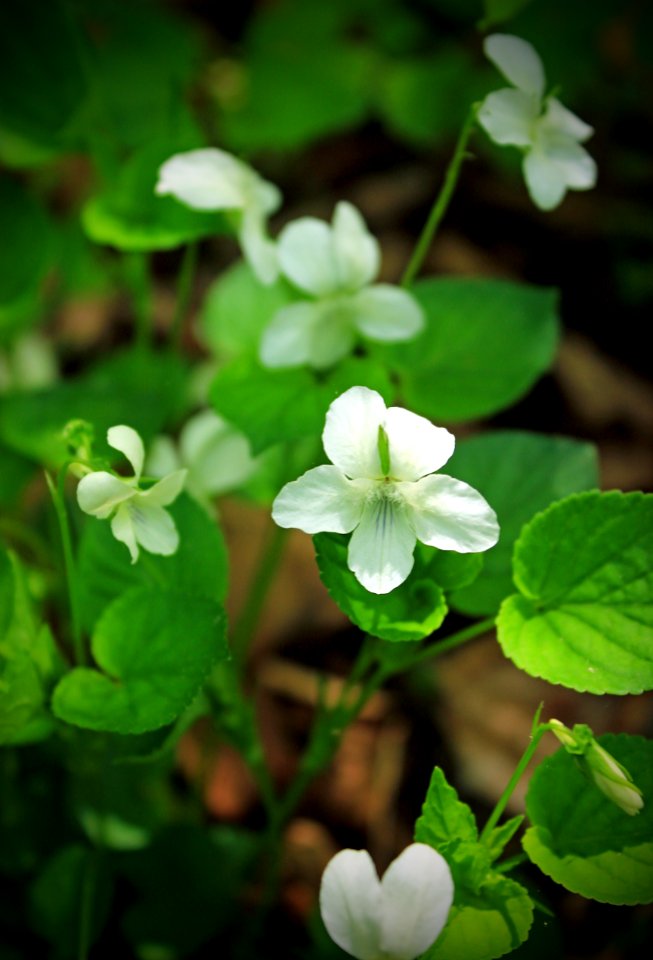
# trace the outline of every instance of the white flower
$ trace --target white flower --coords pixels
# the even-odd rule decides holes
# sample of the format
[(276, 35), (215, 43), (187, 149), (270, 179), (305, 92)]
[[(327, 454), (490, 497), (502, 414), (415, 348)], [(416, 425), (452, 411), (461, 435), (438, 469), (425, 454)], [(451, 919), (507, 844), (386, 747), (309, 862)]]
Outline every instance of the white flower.
[(495, 143), (516, 145), (524, 151), (523, 172), (532, 201), (543, 210), (551, 210), (561, 202), (567, 189), (586, 190), (595, 186), (597, 173), (594, 160), (581, 145), (593, 134), (593, 129), (568, 110), (553, 96), (544, 97), (545, 80), (542, 62), (530, 43), (511, 35), (495, 34), (485, 38), (484, 47), (486, 55), (514, 86), (488, 94), (481, 107), (477, 118)]
[(260, 348), (260, 360), (267, 367), (289, 367), (306, 364), (316, 368), (327, 368), (352, 351), (358, 334), (380, 341), (399, 341), (411, 338), (424, 327), (422, 309), (412, 296), (398, 287), (387, 284), (370, 285), (379, 272), (380, 250), (377, 241), (368, 231), (360, 213), (348, 202), (339, 202), (336, 207), (332, 225), (311, 217), (300, 218), (284, 228), (277, 239), (280, 269), (292, 283), (315, 299), (296, 302), (282, 308), (277, 312), (264, 332)]
[(452, 904), (454, 888), (451, 873), (446, 860), (430, 846), (415, 842), (406, 848), (390, 865), (380, 881), (373, 863), (367, 851), (344, 850), (337, 854), (327, 865), (322, 878), (320, 893), (320, 908), (325, 927), (336, 944), (359, 960), (412, 960), (430, 947), (444, 928)]
[(107, 435), (109, 445), (124, 454), (134, 468), (134, 476), (130, 478), (119, 477), (105, 471), (95, 471), (83, 477), (77, 488), (77, 502), (83, 511), (102, 520), (112, 516), (111, 527), (113, 535), (127, 546), (134, 564), (138, 558), (139, 545), (149, 552), (166, 556), (175, 553), (179, 544), (179, 536), (174, 521), (164, 508), (174, 501), (183, 488), (186, 470), (178, 470), (165, 477), (147, 490), (140, 490), (139, 485), (144, 459), (143, 443), (138, 433), (129, 426), (119, 425), (109, 428)]
[(252, 168), (232, 155), (216, 148), (202, 148), (174, 155), (161, 166), (155, 192), (160, 195), (170, 194), (191, 208), (206, 211), (218, 210), (231, 211), (236, 224), (240, 243), (245, 257), (262, 283), (273, 283), (279, 274), (275, 244), (266, 235), (266, 218), (280, 207), (281, 195), (277, 187), (261, 178)]
[(249, 442), (243, 434), (211, 410), (204, 410), (191, 417), (180, 432), (178, 449), (169, 437), (159, 436), (153, 441), (146, 463), (146, 471), (150, 476), (161, 477), (180, 467), (187, 468), (186, 490), (203, 504), (213, 497), (239, 487), (252, 476), (259, 463), (252, 455)]
[(361, 386), (351, 388), (334, 401), (328, 410), (323, 437), (324, 450), (332, 463), (309, 470), (297, 480), (284, 485), (273, 504), (272, 516), (279, 526), (298, 528), (311, 535), (319, 532), (352, 533), (348, 551), (348, 565), (362, 585), (372, 593), (386, 594), (406, 580), (413, 566), (413, 553), (417, 540), (436, 548), (464, 553), (485, 551), (497, 542), (499, 531), (496, 515), (482, 496), (467, 484), (447, 476), (433, 475), (452, 455), (455, 443), (453, 435), (422, 417), (398, 407), (387, 408), (379, 393)]

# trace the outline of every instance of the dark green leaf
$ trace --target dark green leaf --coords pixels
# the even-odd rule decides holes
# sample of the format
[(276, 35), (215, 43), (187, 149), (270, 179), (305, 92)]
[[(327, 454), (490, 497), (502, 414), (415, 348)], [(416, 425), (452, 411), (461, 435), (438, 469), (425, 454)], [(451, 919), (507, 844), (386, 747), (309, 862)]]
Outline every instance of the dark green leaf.
[(38, 284), (41, 279), (47, 262), (51, 240), (51, 231), (45, 212), (18, 182), (6, 175), (0, 175), (0, 207), (5, 235), (11, 238), (11, 242), (5, 242), (0, 249), (0, 304), (7, 305), (30, 293)]

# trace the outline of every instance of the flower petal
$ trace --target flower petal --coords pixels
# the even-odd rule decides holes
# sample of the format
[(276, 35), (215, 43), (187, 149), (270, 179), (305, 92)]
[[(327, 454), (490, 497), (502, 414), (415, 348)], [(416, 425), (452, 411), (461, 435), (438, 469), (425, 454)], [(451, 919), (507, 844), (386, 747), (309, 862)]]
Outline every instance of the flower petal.
[(277, 279), (279, 274), (279, 266), (277, 250), (277, 245), (267, 236), (264, 210), (257, 206), (247, 206), (243, 212), (240, 227), (238, 231), (239, 239), (245, 258), (260, 281), (267, 285), (274, 283)]
[(338, 284), (341, 290), (351, 292), (356, 291), (370, 282), (377, 276), (380, 266), (380, 247), (378, 242), (368, 230), (362, 215), (352, 204), (341, 200), (336, 206), (333, 218), (332, 234), (333, 254), (339, 279)]
[(358, 292), (352, 300), (355, 327), (365, 336), (377, 341), (395, 342), (412, 338), (424, 328), (424, 314), (418, 302), (408, 292), (390, 284), (378, 284)]
[(184, 427), (180, 435), (180, 449), (183, 461), (188, 465), (189, 471), (186, 487), (200, 495), (216, 495), (240, 485), (251, 476), (257, 466), (257, 461), (252, 457), (249, 442), (245, 436), (211, 410), (204, 410), (192, 417)]
[(423, 543), (444, 550), (449, 550), (461, 553), (485, 551), (495, 545), (499, 537), (499, 527), (495, 513), (480, 493), (466, 483), (444, 475), (430, 475), (414, 483), (399, 484), (400, 491), (411, 508), (411, 517), (417, 537)]
[(96, 471), (83, 477), (77, 486), (77, 499), (79, 507), (86, 513), (101, 519), (107, 518), (117, 505), (135, 496), (137, 490), (128, 482), (104, 471)]
[(355, 342), (354, 315), (350, 297), (340, 297), (315, 304), (319, 313), (319, 318), (314, 328), (310, 343), (308, 363), (316, 369), (325, 369), (333, 365), (352, 351)]
[(179, 495), (183, 489), (187, 473), (187, 469), (182, 469), (173, 472), (160, 480), (150, 488), (144, 491), (139, 491), (135, 494), (134, 503), (140, 505), (164, 507), (172, 503)]
[(145, 467), (146, 474), (151, 477), (163, 477), (179, 468), (181, 463), (176, 447), (172, 439), (166, 435), (157, 435), (149, 446)]
[(142, 440), (140, 436), (133, 428), (123, 425), (110, 427), (107, 433), (107, 441), (110, 446), (124, 454), (132, 466), (136, 479), (140, 478), (142, 472), (144, 460), (144, 448)]
[(324, 465), (305, 472), (300, 478), (285, 485), (278, 494), (272, 506), (272, 518), (281, 527), (299, 529), (311, 535), (320, 532), (349, 533), (356, 527), (362, 515), (364, 503), (369, 487), (365, 482), (348, 480), (336, 466)]
[(555, 208), (562, 200), (566, 191), (566, 182), (564, 172), (550, 156), (541, 150), (531, 150), (525, 155), (522, 166), (524, 175), (530, 196), (533, 201), (540, 209), (548, 211)]
[(322, 436), (324, 448), (328, 457), (343, 473), (352, 478), (379, 478), (383, 475), (378, 449), (379, 427), (383, 424), (386, 413), (386, 406), (380, 394), (366, 387), (358, 386), (349, 389), (331, 404), (327, 413), (325, 426)]
[(240, 209), (246, 206), (248, 199), (248, 181), (258, 176), (249, 167), (227, 152), (214, 148), (203, 148), (174, 155), (161, 166), (155, 192), (160, 195), (171, 194), (191, 208), (202, 210)]
[(521, 90), (541, 98), (544, 92), (545, 80), (543, 66), (540, 58), (532, 45), (526, 41), (515, 36), (502, 34), (494, 34), (487, 37), (484, 42), (484, 51), (486, 55), (506, 78), (516, 87)]
[(162, 506), (132, 502), (128, 506), (137, 542), (147, 551), (155, 554), (167, 556), (175, 553), (179, 545), (179, 535), (173, 519), (170, 515)]
[(597, 171), (596, 163), (584, 147), (566, 135), (560, 135), (555, 137), (549, 137), (547, 141), (543, 143), (543, 149), (548, 159), (555, 164), (567, 187), (579, 190), (590, 189), (596, 185)]
[(381, 887), (375, 867), (367, 851), (343, 850), (331, 859), (323, 874), (320, 889), (320, 910), (325, 927), (336, 944), (359, 960), (378, 960), (380, 955)]
[(412, 569), (414, 561), (413, 554), (416, 542), (416, 536), (405, 504), (385, 496), (366, 502), (360, 522), (353, 533), (349, 544), (348, 565), (359, 581), (368, 591), (377, 594), (387, 594), (406, 580)]
[(385, 955), (396, 960), (413, 960), (433, 944), (446, 924), (453, 900), (454, 887), (450, 869), (445, 859), (435, 850), (426, 844), (414, 843), (406, 848), (389, 866), (381, 880), (381, 945)]
[(478, 121), (495, 143), (521, 146), (530, 146), (533, 139), (533, 125), (539, 113), (539, 101), (532, 95), (516, 89), (505, 88), (489, 94), (482, 103), (478, 113)]
[(400, 480), (415, 481), (437, 470), (445, 464), (453, 454), (455, 446), (455, 437), (445, 428), (437, 427), (425, 418), (399, 407), (392, 407), (387, 410), (385, 421), (385, 429), (389, 440), (390, 471), (389, 475)]
[(271, 368), (292, 367), (308, 363), (312, 352), (312, 343), (316, 326), (321, 322), (322, 304), (306, 301), (300, 301), (281, 308), (277, 311), (263, 333), (259, 349), (259, 359), (264, 366)]
[(541, 121), (541, 125), (546, 129), (554, 130), (558, 133), (566, 135), (580, 143), (584, 142), (592, 136), (594, 132), (593, 128), (578, 117), (564, 106), (557, 98), (549, 97), (546, 102), (546, 111)]
[(304, 291), (315, 296), (324, 296), (339, 292), (340, 276), (335, 262), (332, 233), (328, 224), (316, 218), (310, 217), (302, 217), (288, 224), (281, 232), (278, 239), (278, 253), (281, 270), (291, 282)]
[(139, 554), (139, 550), (136, 538), (136, 534), (131, 512), (127, 504), (123, 504), (118, 509), (111, 521), (111, 528), (113, 536), (119, 541), (125, 544), (129, 551), (131, 558), (132, 565), (137, 561)]

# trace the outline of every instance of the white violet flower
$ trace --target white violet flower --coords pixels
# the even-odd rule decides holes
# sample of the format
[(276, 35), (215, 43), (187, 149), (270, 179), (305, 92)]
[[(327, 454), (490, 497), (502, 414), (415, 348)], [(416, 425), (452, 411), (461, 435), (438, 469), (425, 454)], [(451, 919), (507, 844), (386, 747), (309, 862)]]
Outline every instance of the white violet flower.
[(495, 34), (484, 39), (485, 54), (514, 86), (488, 94), (480, 108), (477, 120), (496, 143), (520, 147), (524, 151), (523, 172), (530, 195), (534, 203), (543, 210), (551, 210), (561, 202), (567, 189), (586, 190), (595, 186), (597, 173), (595, 161), (581, 145), (593, 134), (593, 129), (566, 108), (553, 96), (544, 97), (545, 79), (542, 61), (531, 44), (515, 36)]
[(283, 487), (274, 502), (271, 515), (279, 526), (297, 528), (311, 535), (319, 532), (352, 533), (348, 550), (348, 566), (367, 591), (385, 595), (405, 581), (411, 572), (416, 541), (444, 550), (464, 553), (486, 551), (498, 541), (499, 531), (496, 515), (482, 496), (468, 484), (447, 476), (433, 474), (452, 456), (456, 439), (446, 429), (437, 427), (424, 418), (399, 407), (387, 408), (379, 393), (359, 385), (348, 390), (330, 405), (322, 438), (325, 451), (333, 465), (317, 466)]
[(260, 360), (267, 367), (289, 367), (307, 364), (316, 368), (327, 368), (352, 351), (358, 334), (373, 340), (393, 342), (410, 339), (422, 330), (424, 323), (421, 307), (408, 292), (390, 284), (371, 284), (378, 274), (380, 263), (380, 249), (377, 240), (370, 234), (360, 213), (348, 202), (338, 202), (331, 225), (312, 217), (301, 218), (284, 227), (277, 240), (280, 270), (294, 285), (314, 299), (298, 301), (281, 308), (274, 316), (264, 332), (260, 347)]
[(130, 478), (119, 477), (106, 471), (95, 471), (84, 476), (77, 487), (77, 502), (83, 511), (100, 519), (111, 518), (111, 529), (115, 538), (126, 545), (131, 555), (131, 562), (135, 563), (139, 555), (139, 545), (151, 553), (167, 556), (175, 553), (179, 544), (179, 536), (173, 519), (164, 508), (172, 503), (180, 493), (184, 485), (186, 470), (175, 470), (145, 491), (139, 488), (144, 460), (144, 448), (140, 435), (129, 426), (119, 425), (108, 429), (107, 440), (110, 446), (124, 454), (134, 469), (134, 476)]
[(454, 886), (448, 863), (438, 852), (426, 844), (414, 843), (407, 847), (390, 865), (380, 881), (368, 851), (343, 850), (330, 861), (323, 874), (320, 891), (320, 910), (325, 927), (336, 944), (359, 960), (413, 960), (433, 944), (445, 926), (453, 900)]
[(172, 195), (191, 208), (204, 211), (224, 210), (232, 215), (244, 255), (260, 281), (266, 284), (273, 283), (278, 277), (276, 246), (266, 233), (266, 218), (280, 207), (281, 195), (277, 187), (262, 178), (248, 165), (231, 154), (216, 148), (202, 148), (174, 155), (161, 166), (155, 192), (160, 195)]
[(249, 441), (242, 433), (211, 410), (207, 409), (192, 416), (181, 430), (178, 446), (168, 436), (159, 436), (152, 442), (146, 463), (146, 471), (150, 476), (161, 477), (181, 467), (187, 468), (186, 490), (200, 502), (205, 503), (213, 497), (237, 488), (251, 478), (260, 462), (252, 456)]

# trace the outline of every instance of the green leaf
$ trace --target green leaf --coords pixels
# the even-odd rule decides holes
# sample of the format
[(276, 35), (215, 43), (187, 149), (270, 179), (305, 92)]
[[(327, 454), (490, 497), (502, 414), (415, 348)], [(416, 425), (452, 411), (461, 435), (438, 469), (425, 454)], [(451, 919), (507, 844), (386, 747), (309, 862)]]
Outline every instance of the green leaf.
[(411, 290), (424, 308), (427, 322), (425, 331), (409, 343), (384, 348), (388, 362), (402, 374), (403, 394), (408, 407), (435, 420), (457, 421), (490, 415), (518, 400), (549, 367), (554, 357), (558, 338), (557, 295), (556, 291), (499, 280), (459, 278), (419, 280)]
[(51, 230), (45, 212), (18, 182), (6, 175), (0, 175), (0, 207), (5, 235), (11, 238), (11, 242), (3, 243), (0, 252), (0, 305), (9, 305), (28, 294), (41, 280), (46, 266), (51, 245)]
[(582, 692), (623, 694), (640, 693), (653, 687), (653, 495), (614, 492), (577, 494), (549, 507), (525, 527), (515, 547), (513, 565), (515, 584), (520, 592), (503, 601), (498, 620), (498, 639), (506, 655), (529, 674)]
[(171, 249), (208, 235), (224, 232), (225, 222), (221, 214), (190, 209), (172, 197), (155, 195), (159, 167), (166, 159), (192, 145), (167, 142), (148, 144), (138, 149), (121, 168), (116, 178), (109, 183), (103, 192), (88, 200), (82, 211), (82, 224), (87, 234), (95, 243), (108, 245), (121, 250), (135, 252)]
[(653, 899), (653, 741), (622, 734), (600, 736), (597, 741), (628, 770), (644, 796), (644, 808), (636, 815), (630, 816), (609, 800), (590, 780), (583, 776), (575, 759), (563, 749), (541, 763), (532, 777), (527, 796), (527, 813), (532, 823), (523, 839), (523, 846), (531, 860), (546, 874), (570, 890), (586, 897), (614, 904), (651, 903)]
[(212, 600), (223, 601), (227, 591), (228, 561), (226, 546), (220, 529), (206, 511), (187, 495), (183, 494), (167, 509), (175, 521), (180, 539), (178, 550), (171, 556), (142, 555), (137, 563), (132, 565), (127, 548), (113, 537), (108, 520), (86, 518), (80, 543), (78, 563), (82, 622), (90, 630), (109, 603), (132, 587), (152, 585), (152, 580), (167, 589), (205, 597)]
[(492, 861), (496, 860), (502, 853), (505, 847), (510, 841), (520, 827), (524, 820), (524, 815), (518, 815), (511, 818), (493, 829), (486, 841)]
[(458, 799), (457, 791), (448, 783), (442, 770), (436, 766), (433, 771), (421, 815), (415, 825), (415, 840), (432, 846), (438, 850), (441, 845), (457, 840), (476, 841), (478, 837), (477, 825), (473, 814), (469, 806)]
[(77, 667), (61, 680), (55, 690), (52, 704), (54, 713), (62, 720), (85, 728), (125, 734), (143, 733), (171, 723), (194, 699), (214, 662), (227, 656), (224, 613), (217, 603), (202, 597), (150, 587), (136, 587), (114, 601), (105, 611), (95, 629), (92, 640), (92, 650), (95, 661), (104, 672), (84, 667)]
[(418, 641), (431, 634), (442, 624), (447, 612), (447, 607), (442, 589), (433, 581), (428, 564), (423, 561), (420, 555), (416, 555), (414, 568), (407, 580), (390, 593), (382, 595), (370, 593), (361, 585), (347, 566), (348, 537), (338, 534), (321, 533), (314, 537), (318, 566), (321, 578), (331, 596), (340, 608), (362, 631), (388, 641)]
[(171, 354), (135, 350), (118, 353), (101, 362), (80, 376), (48, 388), (13, 395), (0, 401), (0, 438), (15, 450), (49, 465), (60, 466), (69, 456), (61, 431), (69, 420), (82, 419), (91, 422), (95, 428), (96, 451), (99, 455), (116, 456), (106, 443), (106, 432), (111, 425), (126, 424), (137, 430), (146, 441), (179, 413), (185, 402), (185, 366), (179, 358)]
[(0, 442), (0, 507), (6, 508), (14, 506), (27, 485), (34, 472), (34, 464), (26, 458), (7, 447)]
[(484, 0), (484, 8), (485, 16), (479, 24), (479, 29), (485, 30), (492, 26), (511, 19), (533, 1), (531, 0)]
[(501, 530), (499, 543), (483, 554), (484, 562), (481, 574), (471, 585), (455, 593), (450, 600), (453, 607), (471, 615), (496, 614), (502, 600), (512, 592), (512, 551), (523, 525), (549, 504), (570, 494), (598, 486), (598, 468), (595, 448), (590, 444), (560, 437), (554, 437), (518, 431), (500, 431), (481, 435), (461, 442), (445, 468), (445, 472), (468, 483), (481, 493), (497, 513)]

